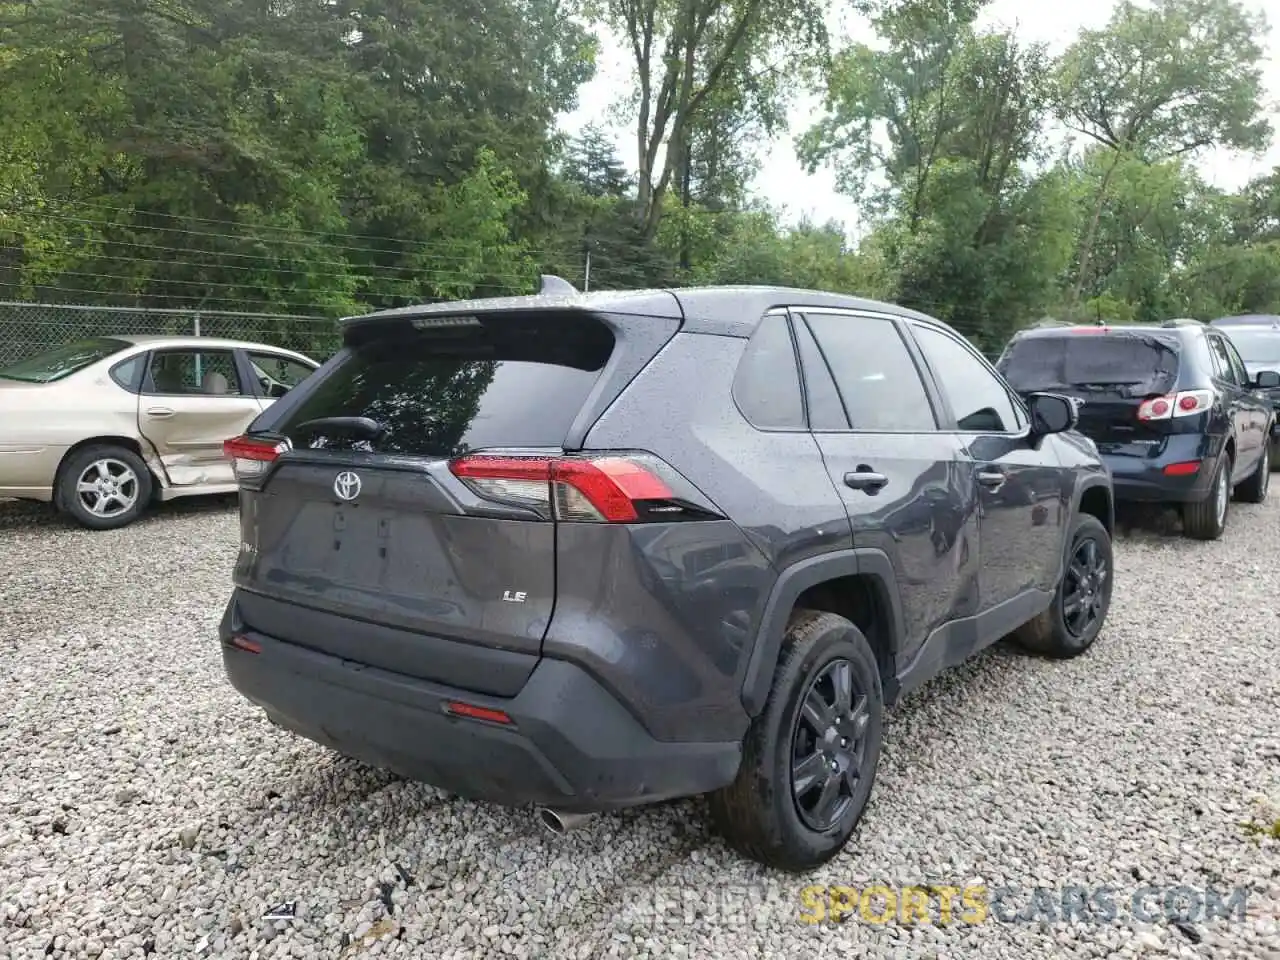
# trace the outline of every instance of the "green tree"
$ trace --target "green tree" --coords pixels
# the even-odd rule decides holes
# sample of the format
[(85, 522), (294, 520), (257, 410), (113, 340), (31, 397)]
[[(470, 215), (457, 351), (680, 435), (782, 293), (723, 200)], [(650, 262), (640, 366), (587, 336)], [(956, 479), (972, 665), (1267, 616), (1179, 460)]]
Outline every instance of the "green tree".
[(714, 103), (723, 108), (732, 99), (735, 82), (745, 93), (744, 80), (785, 62), (793, 71), (804, 63), (812, 51), (826, 42), (821, 5), (814, 0), (602, 0), (604, 21), (624, 38), (636, 73), (637, 87), (634, 100), (637, 153), (638, 207), (645, 237), (655, 236), (663, 211), (663, 203), (682, 158), (687, 157), (698, 124)]
[(1234, 0), (1155, 0), (1149, 8), (1121, 0), (1108, 24), (1100, 30), (1084, 31), (1063, 56), (1057, 74), (1057, 114), (1071, 129), (1092, 141), (1107, 157), (1087, 227), (1081, 239), (1071, 301), (1078, 304), (1083, 290), (1090, 284), (1093, 248), (1112, 176), (1128, 156), (1146, 162), (1193, 154), (1211, 145), (1254, 150), (1268, 143), (1272, 126), (1262, 113), (1261, 41), (1268, 30), (1264, 16), (1252, 14)]

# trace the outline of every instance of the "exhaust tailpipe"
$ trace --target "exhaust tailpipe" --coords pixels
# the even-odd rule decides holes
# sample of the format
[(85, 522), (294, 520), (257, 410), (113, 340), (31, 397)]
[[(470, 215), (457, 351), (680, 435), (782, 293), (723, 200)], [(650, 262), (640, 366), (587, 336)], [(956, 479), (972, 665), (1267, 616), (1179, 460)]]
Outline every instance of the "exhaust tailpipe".
[(580, 826), (592, 818), (593, 814), (563, 812), (541, 806), (537, 811), (537, 815), (541, 823), (553, 834), (560, 836)]

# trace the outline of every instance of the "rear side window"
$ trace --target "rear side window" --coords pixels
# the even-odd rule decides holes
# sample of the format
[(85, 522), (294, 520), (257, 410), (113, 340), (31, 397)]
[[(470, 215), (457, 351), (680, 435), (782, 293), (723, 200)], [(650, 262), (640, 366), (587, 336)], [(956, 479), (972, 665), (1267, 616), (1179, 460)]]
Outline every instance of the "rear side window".
[[(525, 315), (488, 317), (472, 326), (419, 330), (404, 328), (347, 348), (338, 363), (322, 378), (308, 378), (299, 385), (300, 401), (273, 429), (300, 447), (326, 448), (347, 446), (384, 454), (435, 458), (456, 456), (472, 450), (499, 447), (560, 447), (612, 352), (614, 340), (606, 325), (586, 314)], [(351, 438), (321, 420), (353, 417), (374, 419), (383, 429), (377, 439)]]
[(1022, 393), (1066, 388), (1093, 389), (1136, 397), (1166, 393), (1173, 389), (1178, 377), (1180, 355), (1176, 339), (1159, 337), (1152, 333), (1115, 333), (1107, 334), (1071, 334), (1025, 337), (1012, 343), (997, 368), (1013, 388)]
[(786, 317), (779, 315), (769, 315), (763, 319), (752, 336), (741, 358), (732, 389), (734, 397), (744, 417), (757, 429), (804, 431), (804, 415), (795, 353)]

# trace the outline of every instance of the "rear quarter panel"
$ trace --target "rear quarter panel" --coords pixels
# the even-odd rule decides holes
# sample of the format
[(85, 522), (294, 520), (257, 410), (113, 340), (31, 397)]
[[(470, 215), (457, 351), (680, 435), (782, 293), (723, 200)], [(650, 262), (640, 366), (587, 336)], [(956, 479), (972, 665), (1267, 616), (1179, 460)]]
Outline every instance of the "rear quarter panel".
[(752, 643), (779, 570), (809, 557), (852, 546), (852, 533), (844, 506), (827, 475), (816, 442), (808, 432), (762, 432), (749, 425), (735, 407), (730, 387), (747, 340), (727, 336), (678, 333), (604, 413), (587, 434), (587, 449), (639, 449), (655, 453), (696, 485), (729, 520), (605, 529), (561, 524), (557, 552), (557, 605), (542, 653), (581, 661), (626, 701), (652, 734), (661, 739), (736, 739), (748, 725), (740, 694)]
[(61, 381), (44, 385), (18, 384), (0, 381), (0, 487), (52, 486), (59, 462), (71, 447), (85, 440), (97, 437), (122, 437), (137, 440), (137, 398), (112, 380), (109, 375), (110, 366), (122, 358), (116, 356)]

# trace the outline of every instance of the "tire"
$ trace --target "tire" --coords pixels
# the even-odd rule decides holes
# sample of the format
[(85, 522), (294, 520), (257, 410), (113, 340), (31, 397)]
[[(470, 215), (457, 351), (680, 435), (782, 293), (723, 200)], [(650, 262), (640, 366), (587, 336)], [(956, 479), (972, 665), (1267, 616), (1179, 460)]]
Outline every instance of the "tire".
[(1259, 458), (1258, 465), (1254, 471), (1237, 489), (1237, 495), (1242, 502), (1254, 504), (1264, 503), (1268, 494), (1271, 470), (1268, 453), (1264, 452)]
[(1220, 539), (1224, 532), (1231, 499), (1230, 478), (1232, 463), (1230, 456), (1225, 454), (1220, 459), (1208, 492), (1203, 500), (1185, 505), (1183, 509), (1184, 534), (1190, 538), (1207, 541)]
[[(153, 482), (149, 470), (138, 455), (125, 447), (106, 444), (90, 446), (76, 452), (63, 465), (59, 474), (57, 496), (63, 512), (83, 527), (94, 530), (117, 529), (131, 524), (146, 510), (152, 496)], [(102, 489), (113, 490), (117, 494), (103, 505), (106, 512), (94, 512), (93, 505), (101, 501), (102, 494), (87, 491), (83, 496), (78, 488), (82, 481), (92, 483), (103, 474), (99, 464), (105, 464), (107, 471), (113, 478), (113, 485)]]
[[(1080, 655), (1091, 647), (1099, 634), (1109, 611), (1114, 582), (1114, 563), (1111, 538), (1103, 524), (1093, 515), (1081, 514), (1076, 517), (1070, 538), (1066, 565), (1049, 608), (1014, 632), (1012, 637), (1019, 645), (1032, 652), (1056, 659), (1069, 659)], [(1083, 602), (1082, 607), (1075, 607), (1077, 598)]]
[[(883, 695), (876, 657), (862, 632), (846, 619), (831, 613), (797, 610), (788, 627), (766, 705), (744, 737), (742, 762), (734, 782), (709, 796), (712, 822), (733, 850), (766, 866), (800, 874), (824, 864), (843, 849), (860, 821), (872, 789), (880, 755), (883, 718)], [(816, 742), (812, 734), (815, 711), (801, 711), (807, 696), (832, 702), (832, 679), (847, 676), (852, 708), (841, 717), (831, 740)], [(828, 779), (835, 782), (837, 801), (833, 816), (825, 827), (810, 815)], [(797, 750), (813, 758), (805, 776), (819, 778), (797, 801), (794, 795), (794, 756)], [(830, 777), (821, 743), (825, 743), (841, 768), (841, 776)], [(837, 738), (843, 732), (850, 742), (845, 748)]]

